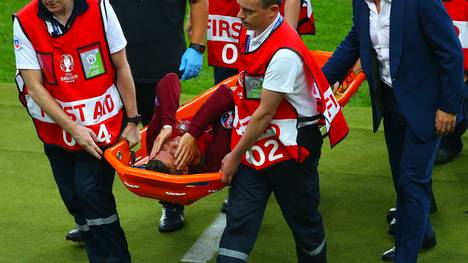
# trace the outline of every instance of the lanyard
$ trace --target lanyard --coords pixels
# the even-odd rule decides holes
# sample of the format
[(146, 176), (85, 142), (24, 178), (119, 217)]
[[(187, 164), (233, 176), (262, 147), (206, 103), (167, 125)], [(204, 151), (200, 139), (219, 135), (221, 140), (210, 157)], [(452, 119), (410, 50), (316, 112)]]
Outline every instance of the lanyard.
[[(249, 52), (250, 43), (252, 38), (252, 35), (247, 35), (245, 42), (244, 48), (245, 52)], [(273, 26), (270, 32), (268, 37), (267, 38), (271, 35), (276, 28), (280, 25), (283, 20), (282, 16), (279, 16), (279, 17)]]

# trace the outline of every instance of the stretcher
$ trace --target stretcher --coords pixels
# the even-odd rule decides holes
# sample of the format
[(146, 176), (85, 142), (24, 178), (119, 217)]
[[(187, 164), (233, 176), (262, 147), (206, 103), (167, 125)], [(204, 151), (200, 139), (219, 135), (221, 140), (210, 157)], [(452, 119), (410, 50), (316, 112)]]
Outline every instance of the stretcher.
[[(127, 141), (123, 140), (106, 150), (104, 154), (105, 159), (114, 167), (123, 184), (133, 193), (139, 196), (170, 202), (188, 205), (210, 194), (218, 191), (225, 186), (221, 181), (221, 173), (211, 173), (180, 175), (173, 175), (150, 171), (139, 168), (148, 162), (148, 154), (146, 151), (146, 136), (147, 126), (140, 131), (141, 137), (141, 141), (139, 149), (135, 151), (129, 148)], [(179, 108), (176, 116), (177, 120), (191, 119), (196, 112), (207, 99), (221, 84), (225, 84), (231, 87), (235, 87), (237, 80), (237, 76), (233, 76), (218, 84)], [(358, 89), (361, 84), (365, 79), (364, 73), (350, 70), (347, 76), (342, 82), (335, 95), (341, 106), (344, 106)], [(331, 55), (331, 52), (311, 51), (311, 52), (320, 67), (326, 62)]]

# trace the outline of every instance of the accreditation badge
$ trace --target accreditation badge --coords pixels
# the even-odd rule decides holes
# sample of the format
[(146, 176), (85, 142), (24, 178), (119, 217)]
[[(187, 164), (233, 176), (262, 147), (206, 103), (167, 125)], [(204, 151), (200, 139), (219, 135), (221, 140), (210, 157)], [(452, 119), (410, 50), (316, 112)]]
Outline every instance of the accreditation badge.
[(98, 42), (78, 49), (79, 55), (80, 53), (80, 58), (84, 73), (86, 79), (90, 79), (101, 75), (107, 72), (106, 71), (102, 58), (102, 53)]
[(244, 86), (245, 94), (247, 99), (260, 99), (260, 97), (262, 89), (263, 79), (263, 75), (257, 76), (250, 75), (246, 73), (244, 77)]

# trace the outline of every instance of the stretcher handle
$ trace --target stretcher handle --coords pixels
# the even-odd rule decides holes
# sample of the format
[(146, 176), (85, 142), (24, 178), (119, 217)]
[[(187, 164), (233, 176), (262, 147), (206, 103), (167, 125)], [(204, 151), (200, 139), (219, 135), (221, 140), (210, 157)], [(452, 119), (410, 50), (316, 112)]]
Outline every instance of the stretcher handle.
[[(344, 91), (339, 93), (340, 96), (337, 99), (339, 104), (343, 107), (348, 103), (351, 98), (358, 90), (363, 81), (366, 79), (364, 72), (360, 71), (354, 76), (353, 80), (348, 83), (348, 85)], [(349, 74), (353, 74), (352, 72)]]

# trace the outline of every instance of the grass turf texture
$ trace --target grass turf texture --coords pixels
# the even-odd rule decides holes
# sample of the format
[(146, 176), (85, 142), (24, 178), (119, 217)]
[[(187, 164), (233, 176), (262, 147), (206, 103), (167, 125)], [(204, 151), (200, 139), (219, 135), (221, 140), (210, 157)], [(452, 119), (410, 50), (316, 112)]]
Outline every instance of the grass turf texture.
[[(64, 240), (64, 234), (73, 226), (72, 219), (68, 214), (60, 198), (40, 143), (35, 134), (32, 123), (22, 107), (17, 103), (15, 87), (11, 84), (1, 84), (0, 89), (1, 132), (0, 151), (1, 182), (4, 190), (0, 192), (0, 204), (2, 233), (0, 237), (0, 262), (86, 262), (85, 250)], [(329, 262), (379, 262), (379, 256), (382, 251), (392, 246), (392, 238), (385, 233), (386, 224), (384, 218), (387, 208), (393, 206), (394, 195), (382, 132), (373, 135), (370, 125), (370, 109), (363, 107), (346, 107), (345, 113), (351, 128), (350, 136), (331, 152), (325, 143), (320, 164), (321, 188), (321, 211), (323, 215), (327, 233)], [(157, 231), (157, 224), (160, 214), (160, 207), (156, 201), (140, 198), (126, 190), (117, 178), (114, 189), (121, 221), (126, 233), (134, 262), (177, 262), (216, 216), (227, 190), (211, 195), (186, 208), (186, 225), (183, 230), (169, 234), (162, 234)], [(440, 212), (431, 217), (440, 243), (432, 252), (420, 254), (420, 262), (434, 263), (443, 262), (463, 263), (468, 257), (466, 247), (468, 243), (468, 218), (463, 212), (468, 209), (467, 201), (468, 175), (467, 155), (466, 151), (453, 163), (434, 169), (434, 187)], [(269, 204), (257, 242), (249, 262), (296, 262), (292, 237), (273, 197)], [(468, 143), (466, 136), (463, 140)]]

